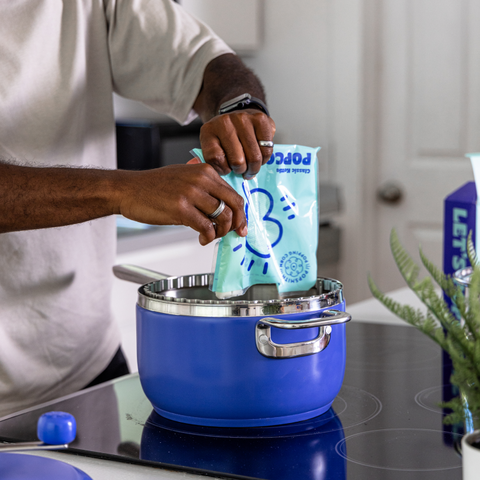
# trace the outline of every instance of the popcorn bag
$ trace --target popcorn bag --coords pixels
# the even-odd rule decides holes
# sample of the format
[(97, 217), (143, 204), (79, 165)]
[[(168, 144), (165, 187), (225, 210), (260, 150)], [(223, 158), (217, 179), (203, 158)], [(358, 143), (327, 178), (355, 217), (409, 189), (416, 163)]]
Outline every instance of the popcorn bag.
[[(318, 240), (318, 211), (317, 152), (321, 149), (295, 145), (275, 145), (273, 154), (254, 179), (246, 181), (243, 177), (232, 172), (222, 178), (243, 197), (245, 202), (245, 211), (248, 223), (248, 236), (242, 237), (231, 231), (217, 243), (213, 282), (210, 288), (220, 300), (244, 294), (249, 287), (256, 284), (276, 284), (281, 295), (286, 296), (291, 292), (306, 292), (315, 285), (317, 273), (316, 253)], [(191, 152), (204, 161), (201, 149), (196, 149)]]

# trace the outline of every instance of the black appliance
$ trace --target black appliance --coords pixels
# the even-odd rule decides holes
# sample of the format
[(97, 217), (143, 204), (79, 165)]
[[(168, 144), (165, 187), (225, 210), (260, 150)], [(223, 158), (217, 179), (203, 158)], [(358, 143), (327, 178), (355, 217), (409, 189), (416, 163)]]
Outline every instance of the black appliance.
[(117, 164), (119, 169), (134, 170), (145, 170), (175, 164), (184, 164), (193, 157), (189, 153), (192, 148), (200, 148), (199, 135), (202, 121), (196, 120), (188, 125), (182, 126), (173, 121), (151, 122), (116, 122)]

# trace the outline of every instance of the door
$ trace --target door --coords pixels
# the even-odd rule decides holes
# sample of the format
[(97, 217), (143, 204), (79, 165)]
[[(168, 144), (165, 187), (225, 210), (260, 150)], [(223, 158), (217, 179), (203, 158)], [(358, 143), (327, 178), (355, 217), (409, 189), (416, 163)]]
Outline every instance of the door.
[(388, 291), (406, 285), (394, 265), (389, 245), (389, 237), (392, 227), (396, 229), (404, 246), (417, 260), (419, 244), (436, 266), (442, 267), (444, 198), (473, 177), (469, 160), (465, 158), (465, 152), (480, 151), (480, 29), (477, 22), (480, 17), (480, 0), (378, 0), (371, 4), (366, 26), (372, 28), (371, 41), (366, 43), (366, 74), (367, 107), (365, 112), (373, 112), (366, 120), (370, 125), (364, 151), (371, 153), (372, 161), (366, 160), (367, 169), (365, 198), (374, 213), (369, 219), (367, 226), (369, 269), (381, 290)]

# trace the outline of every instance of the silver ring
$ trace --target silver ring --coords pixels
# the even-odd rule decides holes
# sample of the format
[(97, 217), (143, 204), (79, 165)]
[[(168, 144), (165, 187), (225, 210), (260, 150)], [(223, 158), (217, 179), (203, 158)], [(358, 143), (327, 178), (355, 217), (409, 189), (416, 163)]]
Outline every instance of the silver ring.
[(274, 146), (274, 142), (270, 141), (259, 140), (258, 142), (260, 147), (272, 147)]
[(225, 202), (222, 200), (220, 200), (220, 203), (218, 207), (212, 214), (208, 215), (209, 218), (213, 220), (214, 219), (215, 219), (222, 213), (225, 208)]

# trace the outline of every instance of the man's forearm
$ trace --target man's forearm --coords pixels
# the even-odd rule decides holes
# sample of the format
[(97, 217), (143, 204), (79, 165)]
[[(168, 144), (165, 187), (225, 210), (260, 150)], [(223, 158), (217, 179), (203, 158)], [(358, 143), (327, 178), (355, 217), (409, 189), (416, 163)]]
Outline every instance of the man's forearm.
[(83, 222), (115, 213), (115, 172), (107, 170), (74, 168), (40, 168), (19, 166), (0, 162), (0, 233), (11, 231), (16, 231), (60, 226)]
[(232, 54), (225, 54), (216, 58), (209, 63), (204, 73), (203, 85), (195, 103), (194, 108), (204, 122), (209, 120), (219, 113), (218, 111), (221, 104), (243, 93), (249, 93), (265, 102), (265, 92), (261, 83), (254, 73), (244, 65), (240, 58)]

